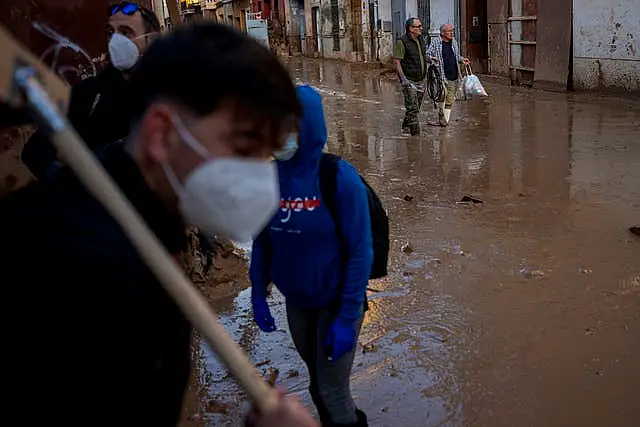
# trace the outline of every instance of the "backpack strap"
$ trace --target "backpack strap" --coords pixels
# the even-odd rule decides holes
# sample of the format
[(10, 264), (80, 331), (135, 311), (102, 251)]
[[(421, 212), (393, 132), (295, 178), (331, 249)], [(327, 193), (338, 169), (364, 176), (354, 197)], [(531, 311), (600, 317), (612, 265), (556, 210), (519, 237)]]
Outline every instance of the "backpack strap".
[(319, 173), (319, 183), (322, 200), (337, 226), (339, 225), (336, 208), (337, 178), (339, 163), (342, 158), (337, 155), (329, 153), (323, 153), (320, 160)]
[[(336, 207), (337, 183), (337, 177), (339, 164), (342, 159), (340, 156), (329, 153), (323, 153), (320, 160), (319, 173), (319, 178), (320, 192), (322, 200), (330, 214), (336, 226), (337, 232), (342, 241), (342, 233)], [(363, 306), (364, 313), (369, 310), (368, 298), (365, 291)]]

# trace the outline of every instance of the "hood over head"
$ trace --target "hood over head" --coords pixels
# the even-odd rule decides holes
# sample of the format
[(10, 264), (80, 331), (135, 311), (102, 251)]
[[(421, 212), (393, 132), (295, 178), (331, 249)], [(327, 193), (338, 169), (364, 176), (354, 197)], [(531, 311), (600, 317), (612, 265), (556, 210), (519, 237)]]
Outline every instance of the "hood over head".
[(302, 116), (299, 127), (298, 142), (298, 149), (295, 155), (289, 161), (277, 161), (278, 167), (288, 171), (295, 170), (299, 170), (309, 174), (317, 172), (321, 156), (327, 140), (327, 131), (322, 102), (322, 97), (314, 88), (309, 85), (297, 85), (296, 90), (302, 109)]

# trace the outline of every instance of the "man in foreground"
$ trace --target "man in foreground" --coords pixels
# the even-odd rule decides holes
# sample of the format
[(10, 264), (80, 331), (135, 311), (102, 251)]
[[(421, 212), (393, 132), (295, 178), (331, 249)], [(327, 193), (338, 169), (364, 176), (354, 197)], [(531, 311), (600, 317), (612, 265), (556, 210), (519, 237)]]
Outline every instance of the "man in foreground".
[(418, 119), (418, 115), (422, 102), (424, 94), (424, 80), (426, 76), (426, 47), (422, 39), (422, 23), (416, 18), (409, 18), (405, 24), (405, 33), (397, 42), (394, 48), (394, 61), (396, 72), (401, 83), (403, 92), (405, 108), (405, 115), (402, 125), (403, 132), (407, 132), (413, 135), (420, 135), (420, 127)]
[[(37, 182), (0, 201), (0, 254), (4, 276), (3, 315), (4, 359), (2, 376), (7, 409), (15, 416), (64, 425), (176, 426), (180, 415), (183, 394), (190, 372), (190, 325), (136, 252), (121, 228), (67, 168), (61, 170), (48, 180)], [(186, 224), (241, 241), (258, 233), (277, 208), (279, 199), (276, 169), (270, 158), (296, 124), (301, 111), (291, 79), (276, 57), (255, 41), (226, 26), (208, 25), (182, 27), (152, 45), (131, 75), (131, 116), (134, 124), (125, 142), (104, 147), (99, 156), (104, 166), (168, 251), (176, 255), (184, 248)], [(258, 427), (317, 426), (311, 417), (296, 401), (282, 396), (276, 413), (253, 420)], [(184, 85), (179, 79), (171, 78), (188, 69), (198, 85)]]
[(461, 56), (458, 44), (454, 37), (455, 35), (454, 26), (450, 24), (445, 24), (440, 27), (440, 37), (434, 37), (431, 41), (429, 48), (427, 52), (428, 62), (432, 62), (439, 66), (440, 75), (443, 80), (444, 89), (438, 107), (439, 124), (444, 127), (448, 125), (449, 122), (459, 80), (461, 76), (459, 64), (469, 65), (471, 61)]
[[(68, 114), (68, 119), (89, 147), (94, 150), (101, 148), (128, 135), (131, 119), (129, 77), (140, 57), (160, 31), (160, 24), (155, 14), (150, 10), (135, 3), (123, 2), (111, 6), (107, 12), (109, 64), (103, 71), (96, 76), (85, 79), (72, 88)], [(44, 179), (60, 167), (55, 150), (48, 139), (42, 132), (38, 131), (25, 145), (22, 154), (22, 161), (36, 178)]]

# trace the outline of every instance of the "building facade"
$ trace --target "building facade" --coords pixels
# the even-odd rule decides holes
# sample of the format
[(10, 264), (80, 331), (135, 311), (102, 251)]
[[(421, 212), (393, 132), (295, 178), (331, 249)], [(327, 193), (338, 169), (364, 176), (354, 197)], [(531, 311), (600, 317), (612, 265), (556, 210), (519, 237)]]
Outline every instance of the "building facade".
[[(640, 89), (640, 10), (637, 0), (556, 0), (552, 1), (532, 0), (268, 0), (278, 4), (279, 15), (284, 10), (284, 40), (289, 54), (367, 62), (391, 62), (394, 42), (403, 34), (406, 18), (417, 17), (423, 22), (426, 41), (430, 37), (437, 37), (441, 24), (453, 24), (456, 29), (456, 36), (464, 55), (471, 59), (474, 72), (492, 74), (509, 78), (513, 84), (523, 84), (551, 90), (617, 88), (634, 91)], [(256, 9), (275, 16), (268, 3), (261, 1)]]
[(553, 90), (615, 88), (631, 91), (640, 90), (640, 57), (638, 39), (640, 35), (640, 10), (636, 0), (621, 0), (614, 2), (606, 0), (556, 0), (550, 3), (539, 0), (488, 0), (489, 56), (488, 72), (509, 77), (514, 84), (522, 83)]
[[(461, 6), (466, 5), (466, 1), (452, 0), (284, 0), (287, 40), (290, 53), (319, 57), (369, 62), (390, 62), (392, 55), (394, 42), (405, 32), (405, 21), (411, 17), (417, 17), (423, 22), (426, 37), (438, 34), (440, 25), (447, 23), (453, 24), (460, 35), (462, 19)], [(483, 21), (477, 20), (479, 28)]]
[(576, 89), (593, 89), (617, 87), (633, 91), (640, 91), (640, 5), (637, 0), (620, 0), (613, 2), (606, 0), (573, 0), (574, 17), (573, 22), (573, 64), (572, 83)]

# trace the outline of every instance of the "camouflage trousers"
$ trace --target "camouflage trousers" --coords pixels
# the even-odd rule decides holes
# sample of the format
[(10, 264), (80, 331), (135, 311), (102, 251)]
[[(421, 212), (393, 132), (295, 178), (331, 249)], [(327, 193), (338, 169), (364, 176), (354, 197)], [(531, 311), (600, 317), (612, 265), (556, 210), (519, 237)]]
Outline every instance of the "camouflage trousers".
[(412, 134), (418, 134), (420, 130), (418, 116), (423, 100), (424, 94), (424, 90), (422, 91), (416, 90), (424, 83), (411, 82), (411, 85), (407, 85), (403, 86), (403, 90), (405, 110), (405, 116), (402, 125), (403, 129), (408, 128)]

